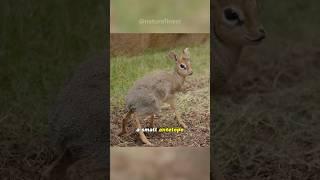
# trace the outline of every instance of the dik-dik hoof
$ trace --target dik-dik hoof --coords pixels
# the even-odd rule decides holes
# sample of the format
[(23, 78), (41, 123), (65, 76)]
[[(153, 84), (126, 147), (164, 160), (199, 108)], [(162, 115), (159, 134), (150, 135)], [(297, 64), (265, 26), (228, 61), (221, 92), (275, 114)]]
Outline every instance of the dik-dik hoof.
[(153, 146), (153, 145), (150, 141), (146, 140), (142, 140), (141, 138), (141, 140), (144, 144), (146, 146)]
[(153, 144), (143, 135), (144, 136), (140, 135), (140, 138), (143, 143), (147, 145), (152, 146)]
[(154, 147), (154, 144), (153, 144), (149, 142), (149, 143), (144, 144), (145, 147)]
[(142, 142), (147, 145), (152, 146), (153, 145), (149, 140), (141, 138)]

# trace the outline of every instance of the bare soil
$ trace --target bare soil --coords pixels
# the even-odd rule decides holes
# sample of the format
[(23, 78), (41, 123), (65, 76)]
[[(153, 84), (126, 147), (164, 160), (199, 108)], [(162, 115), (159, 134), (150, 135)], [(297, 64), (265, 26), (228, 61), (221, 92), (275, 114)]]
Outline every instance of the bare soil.
[(208, 159), (209, 153), (210, 153), (209, 148), (167, 148), (163, 147), (153, 148), (123, 148), (111, 147), (111, 155), (110, 174), (112, 180), (121, 180), (125, 179), (138, 180), (144, 179), (149, 180), (209, 180), (209, 169), (210, 159)]

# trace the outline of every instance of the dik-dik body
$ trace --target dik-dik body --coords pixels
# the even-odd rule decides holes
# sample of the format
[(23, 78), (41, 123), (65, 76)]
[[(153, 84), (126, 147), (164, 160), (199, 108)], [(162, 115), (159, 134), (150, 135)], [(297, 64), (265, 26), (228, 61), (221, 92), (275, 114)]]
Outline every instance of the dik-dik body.
[[(141, 129), (140, 119), (147, 117), (151, 118), (150, 119), (150, 123), (151, 127), (154, 127), (154, 116), (159, 114), (162, 103), (168, 103), (174, 112), (175, 113), (175, 117), (183, 128), (188, 128), (182, 120), (179, 113), (176, 108), (176, 99), (175, 94), (181, 90), (184, 83), (186, 77), (192, 74), (192, 69), (190, 61), (190, 53), (188, 48), (185, 48), (179, 57), (175, 52), (170, 51), (168, 57), (174, 61), (174, 70), (171, 72), (166, 72), (164, 71), (153, 74), (149, 74), (139, 80), (135, 82), (134, 86), (130, 89), (126, 97), (126, 107), (127, 113), (123, 119), (122, 126), (122, 132), (118, 135), (122, 135), (127, 133), (127, 123), (129, 118), (133, 115), (135, 120), (136, 126), (139, 129)], [(143, 143), (151, 145), (150, 141), (146, 137), (142, 131), (139, 131), (139, 136)]]

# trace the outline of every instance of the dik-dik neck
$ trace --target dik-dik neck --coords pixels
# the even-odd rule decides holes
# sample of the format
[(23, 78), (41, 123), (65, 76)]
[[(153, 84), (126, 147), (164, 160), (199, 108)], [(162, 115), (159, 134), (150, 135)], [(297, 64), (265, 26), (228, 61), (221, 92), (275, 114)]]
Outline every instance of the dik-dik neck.
[(182, 75), (178, 73), (176, 69), (174, 69), (173, 74), (173, 75), (175, 79), (174, 83), (173, 81), (174, 85), (174, 88), (177, 90), (181, 89), (181, 88), (183, 85), (185, 80), (185, 76)]
[(221, 42), (218, 38), (214, 38), (213, 51), (214, 49), (213, 53), (219, 57), (223, 61), (226, 63), (230, 63), (230, 65), (236, 65), (238, 62), (243, 48), (240, 46), (233, 45), (231, 44), (232, 43), (228, 44), (224, 42)]

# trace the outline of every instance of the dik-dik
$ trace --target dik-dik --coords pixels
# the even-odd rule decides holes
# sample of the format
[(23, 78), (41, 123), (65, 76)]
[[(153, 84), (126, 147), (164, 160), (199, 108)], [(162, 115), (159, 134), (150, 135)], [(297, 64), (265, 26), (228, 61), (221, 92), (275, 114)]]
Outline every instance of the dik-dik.
[[(224, 91), (228, 86), (228, 81), (235, 71), (242, 51), (244, 47), (252, 45), (258, 45), (266, 37), (264, 29), (260, 23), (258, 17), (257, 3), (256, 0), (213, 0), (211, 10), (213, 13), (212, 19), (213, 33), (212, 55), (213, 65), (213, 94), (218, 91), (219, 92)], [(220, 172), (219, 168), (216, 165), (215, 161), (212, 161), (212, 179), (217, 180), (223, 180), (224, 178)], [(212, 151), (215, 148), (211, 148)]]
[[(154, 127), (154, 116), (160, 115), (159, 114), (162, 103), (168, 103), (174, 112), (175, 113), (175, 117), (183, 128), (188, 128), (182, 120), (179, 113), (176, 108), (176, 99), (175, 94), (181, 90), (187, 76), (193, 75), (192, 69), (190, 61), (190, 53), (188, 48), (185, 48), (179, 57), (175, 52), (171, 51), (168, 56), (174, 63), (174, 68), (172, 72), (166, 72), (164, 71), (152, 74), (147, 75), (141, 79), (135, 82), (134, 86), (130, 89), (126, 97), (126, 108), (127, 112), (123, 118), (122, 127), (122, 132), (118, 135), (122, 135), (127, 133), (127, 123), (129, 118), (133, 115), (135, 120), (136, 126), (138, 129), (141, 129), (140, 119), (147, 117), (151, 118), (150, 119), (150, 123), (151, 127)], [(151, 145), (150, 141), (149, 141), (141, 130), (139, 132), (139, 136), (143, 143)]]
[(108, 98), (107, 90), (109, 87), (108, 83), (107, 60), (106, 54), (99, 58), (92, 59), (84, 63), (75, 71), (73, 76), (62, 90), (55, 105), (49, 114), (49, 138), (52, 145), (52, 148), (57, 156), (54, 162), (46, 168), (42, 175), (42, 179), (49, 180), (79, 180), (108, 179), (108, 129), (107, 125), (108, 121), (108, 110), (107, 106)]

